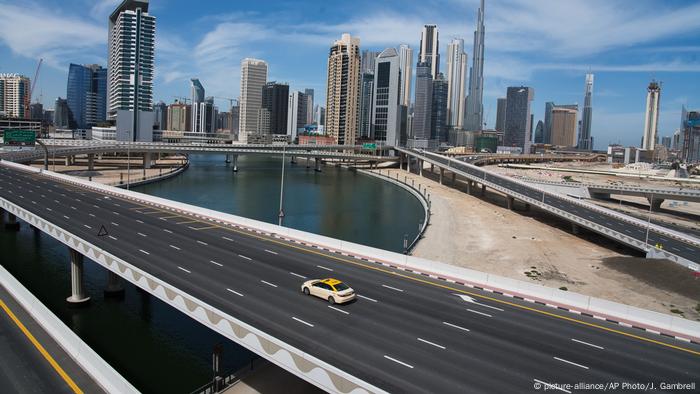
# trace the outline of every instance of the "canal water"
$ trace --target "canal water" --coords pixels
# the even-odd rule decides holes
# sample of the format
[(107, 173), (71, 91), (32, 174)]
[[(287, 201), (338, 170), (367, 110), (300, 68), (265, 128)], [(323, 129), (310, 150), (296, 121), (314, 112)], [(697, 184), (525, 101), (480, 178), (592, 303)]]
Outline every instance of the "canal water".
[[(0, 262), (38, 298), (138, 389), (148, 393), (177, 393), (190, 392), (211, 378), (211, 350), (220, 342), (224, 347), (223, 371), (233, 371), (248, 363), (254, 355), (155, 298), (127, 283), (124, 300), (105, 299), (101, 293), (106, 284), (106, 272), (100, 265), (85, 261), (86, 289), (92, 300), (87, 308), (70, 308), (65, 301), (70, 292), (70, 273), (67, 247), (43, 233), (37, 238), (25, 223), (19, 232), (10, 232), (0, 229)], [(395, 185), (341, 168), (326, 167), (319, 173), (306, 166), (305, 159), (300, 159), (297, 164), (291, 164), (287, 158), (284, 198), (285, 226), (398, 252), (402, 250), (404, 234), (413, 240), (424, 217), (421, 205), (412, 195)], [(178, 177), (133, 189), (141, 192), (272, 223), (278, 223), (281, 159), (250, 156), (241, 156), (238, 161), (239, 173), (233, 173), (231, 165), (225, 163), (223, 155), (191, 156), (191, 167)]]

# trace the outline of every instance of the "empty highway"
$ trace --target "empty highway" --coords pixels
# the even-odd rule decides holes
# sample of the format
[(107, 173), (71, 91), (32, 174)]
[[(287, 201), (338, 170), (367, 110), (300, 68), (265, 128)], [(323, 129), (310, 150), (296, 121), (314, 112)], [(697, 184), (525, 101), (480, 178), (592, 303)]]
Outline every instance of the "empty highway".
[[(58, 182), (42, 175), (0, 167), (0, 197), (40, 216), (195, 297), (259, 329), (388, 392), (512, 392), (535, 391), (538, 385), (576, 383), (653, 383), (658, 390), (662, 383), (700, 383), (700, 346), (587, 317), (388, 268), (373, 263), (307, 247), (231, 227), (221, 226)], [(299, 287), (305, 279), (335, 276), (351, 285), (361, 298), (348, 305), (334, 305), (302, 294)], [(109, 235), (97, 236), (101, 225), (106, 227)], [(525, 186), (520, 193), (532, 192)], [(579, 391), (562, 387), (565, 392)]]

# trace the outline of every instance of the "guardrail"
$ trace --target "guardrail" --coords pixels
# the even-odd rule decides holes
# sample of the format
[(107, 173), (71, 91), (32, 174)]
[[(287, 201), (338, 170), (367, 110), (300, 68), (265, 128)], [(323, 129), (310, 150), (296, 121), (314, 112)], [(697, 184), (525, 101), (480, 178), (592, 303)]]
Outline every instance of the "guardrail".
[(529, 183), (533, 183), (548, 184), (560, 186), (583, 187), (605, 190), (624, 191), (660, 195), (674, 195), (694, 197), (698, 198), (700, 201), (700, 189), (694, 189), (686, 190), (670, 188), (649, 188), (630, 186), (607, 185), (581, 182), (553, 181), (528, 177), (518, 175), (514, 175), (512, 178), (522, 180)]

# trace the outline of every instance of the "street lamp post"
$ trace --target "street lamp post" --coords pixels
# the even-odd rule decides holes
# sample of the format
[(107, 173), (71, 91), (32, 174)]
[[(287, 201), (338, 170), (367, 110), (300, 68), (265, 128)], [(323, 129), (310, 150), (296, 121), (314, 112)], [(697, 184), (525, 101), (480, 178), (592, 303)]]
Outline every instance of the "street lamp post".
[(653, 194), (651, 194), (650, 201), (650, 206), (648, 216), (648, 221), (646, 233), (645, 241), (645, 245), (648, 249), (648, 244), (650, 229), (651, 214), (652, 210), (653, 202)]
[(279, 210), (278, 219), (278, 225), (281, 226), (283, 225), (284, 212), (283, 209), (284, 186), (285, 166), (286, 146), (284, 146), (283, 149), (282, 164), (281, 175), (280, 198)]

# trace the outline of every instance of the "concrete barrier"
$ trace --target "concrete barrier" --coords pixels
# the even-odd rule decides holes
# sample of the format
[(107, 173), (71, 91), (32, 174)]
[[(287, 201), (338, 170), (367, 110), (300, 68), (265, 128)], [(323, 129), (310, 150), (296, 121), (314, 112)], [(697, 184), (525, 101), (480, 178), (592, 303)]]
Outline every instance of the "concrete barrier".
[(2, 266), (0, 266), (0, 284), (6, 288), (14, 297), (47, 332), (78, 364), (86, 372), (108, 393), (138, 393), (137, 389), (132, 385), (115, 370), (44, 305)]

